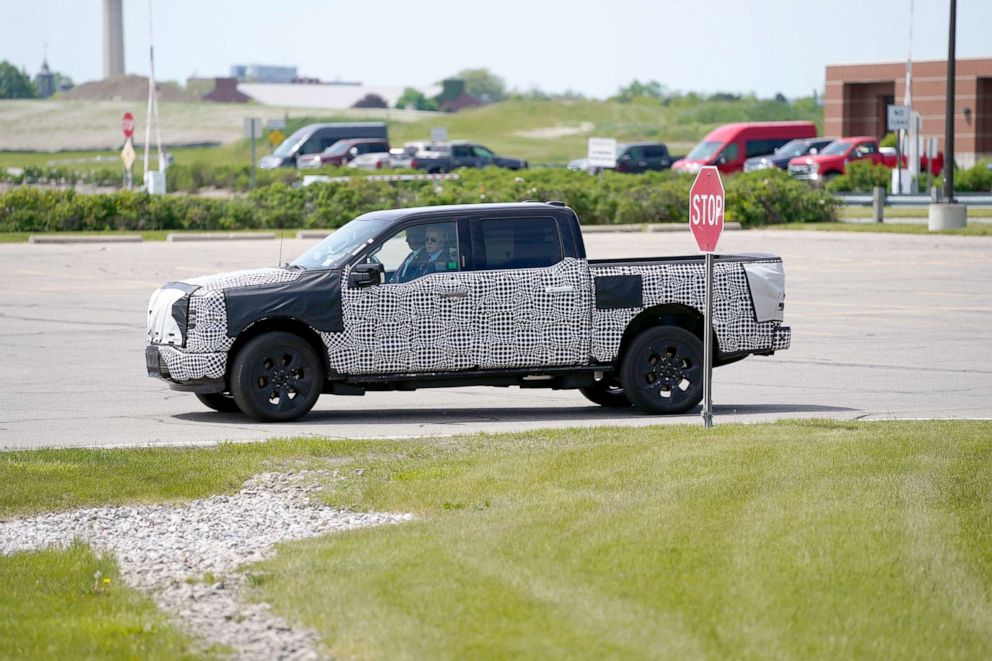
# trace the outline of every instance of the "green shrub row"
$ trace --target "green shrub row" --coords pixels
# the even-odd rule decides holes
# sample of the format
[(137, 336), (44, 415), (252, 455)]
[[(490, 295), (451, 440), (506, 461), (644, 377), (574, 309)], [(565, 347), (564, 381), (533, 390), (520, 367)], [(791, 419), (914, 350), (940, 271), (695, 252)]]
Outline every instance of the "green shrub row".
[[(68, 190), (21, 187), (0, 194), (0, 231), (32, 232), (96, 230), (217, 230), (279, 228), (336, 228), (358, 215), (373, 210), (427, 205), (536, 200), (561, 200), (575, 209), (584, 224), (686, 222), (688, 217), (688, 192), (694, 177), (668, 172), (631, 176), (607, 172), (604, 179), (566, 170), (534, 170), (520, 173), (492, 169), (461, 171), (459, 180), (432, 180), (408, 182), (381, 182), (358, 176), (348, 183), (318, 184), (299, 188), (276, 182), (249, 193), (220, 198), (175, 194), (156, 196), (126, 191), (109, 194), (83, 194)], [(833, 197), (775, 170), (726, 177), (726, 219), (751, 226), (789, 222), (818, 222), (836, 219), (836, 204)]]
[[(857, 161), (847, 164), (846, 174), (836, 177), (827, 183), (826, 190), (832, 193), (841, 192), (869, 192), (876, 186), (885, 188), (891, 194), (891, 168), (880, 164), (875, 165), (867, 161)], [(988, 167), (989, 161), (982, 161), (969, 168), (959, 168), (955, 169), (954, 188), (956, 192), (992, 192), (992, 171)], [(925, 175), (918, 180), (919, 192), (926, 192), (926, 179)], [(941, 175), (933, 179), (933, 185), (942, 188), (944, 177)]]

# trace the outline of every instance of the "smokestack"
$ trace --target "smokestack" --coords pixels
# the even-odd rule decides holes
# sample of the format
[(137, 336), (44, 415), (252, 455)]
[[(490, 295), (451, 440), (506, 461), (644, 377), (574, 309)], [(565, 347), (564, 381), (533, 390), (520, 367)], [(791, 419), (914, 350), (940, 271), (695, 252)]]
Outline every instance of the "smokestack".
[(105, 79), (125, 74), (124, 57), (124, 44), (122, 0), (104, 0), (103, 4), (104, 8), (103, 77)]

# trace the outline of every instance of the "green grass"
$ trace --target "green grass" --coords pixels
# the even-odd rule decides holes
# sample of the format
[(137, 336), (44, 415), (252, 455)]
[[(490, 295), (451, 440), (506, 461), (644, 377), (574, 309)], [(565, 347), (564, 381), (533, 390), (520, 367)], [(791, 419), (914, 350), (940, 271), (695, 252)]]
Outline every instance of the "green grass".
[[(719, 425), (708, 431), (697, 425), (547, 431), (420, 440), (348, 442), (298, 439), (206, 449), (56, 450), (0, 453), (0, 516), (101, 502), (166, 501), (233, 491), (245, 477), (261, 470), (331, 465), (339, 474), (323, 497), (330, 503), (362, 510), (410, 511), (418, 517), (411, 523), (335, 534), (281, 546), (277, 557), (249, 568), (254, 593), (292, 621), (313, 627), (336, 656), (370, 658), (989, 658), (992, 653), (992, 423), (959, 421), (869, 423), (809, 421), (754, 425)], [(0, 584), (0, 603), (17, 603), (6, 580)], [(71, 601), (72, 588), (59, 589)]]
[(927, 223), (867, 223), (835, 222), (833, 223), (793, 223), (765, 226), (761, 229), (839, 232), (855, 232), (911, 234), (946, 235), (979, 236), (992, 236), (992, 223), (969, 223), (965, 228), (933, 232), (929, 231)]
[[(0, 659), (155, 659), (168, 660), (206, 657), (208, 652), (194, 649), (194, 641), (173, 627), (148, 597), (126, 587), (119, 578), (116, 564), (111, 558), (95, 556), (85, 545), (76, 544), (67, 549), (22, 553), (0, 558)], [(98, 570), (101, 575), (99, 581), (93, 577)]]

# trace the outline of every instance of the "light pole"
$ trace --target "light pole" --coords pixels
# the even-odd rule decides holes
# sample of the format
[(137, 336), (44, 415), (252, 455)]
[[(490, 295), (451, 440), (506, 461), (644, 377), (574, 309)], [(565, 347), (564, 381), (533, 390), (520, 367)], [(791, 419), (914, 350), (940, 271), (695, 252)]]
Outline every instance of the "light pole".
[(949, 36), (948, 49), (946, 95), (944, 161), (944, 203), (929, 205), (928, 227), (930, 231), (937, 231), (961, 228), (967, 226), (967, 208), (963, 205), (954, 203), (953, 178), (954, 174), (955, 63), (956, 0), (950, 0)]

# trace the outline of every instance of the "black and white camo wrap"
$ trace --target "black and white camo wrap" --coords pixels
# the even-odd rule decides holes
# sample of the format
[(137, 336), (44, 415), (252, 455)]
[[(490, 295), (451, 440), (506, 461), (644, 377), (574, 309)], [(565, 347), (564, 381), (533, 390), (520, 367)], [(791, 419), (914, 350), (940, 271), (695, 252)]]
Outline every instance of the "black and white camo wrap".
[(343, 374), (378, 374), (587, 364), (588, 360), (589, 324), (585, 313), (592, 302), (588, 271), (583, 262), (571, 257), (552, 267), (505, 271), (439, 273), (407, 283), (360, 289), (342, 287), (345, 332), (320, 334), (327, 347), (330, 367)]
[[(609, 362), (617, 357), (622, 337), (631, 320), (647, 308), (670, 303), (682, 304), (701, 312), (705, 305), (705, 273), (701, 262), (674, 262), (639, 265), (592, 266), (593, 285), (599, 276), (641, 275), (644, 307), (600, 310), (593, 308), (591, 355), (595, 361)], [(743, 264), (736, 262), (716, 262), (714, 269), (713, 325), (720, 351), (725, 353), (772, 350), (779, 322), (756, 322)]]
[(207, 378), (211, 379), (222, 378), (226, 370), (227, 354), (235, 339), (228, 337), (224, 290), (228, 288), (274, 284), (296, 280), (302, 272), (285, 269), (269, 268), (248, 270), (193, 278), (182, 282), (198, 287), (191, 295), (189, 301), (189, 317), (191, 324), (187, 331), (185, 348), (159, 344), (159, 355), (173, 380), (183, 382)]
[[(348, 287), (348, 268), (342, 274), (343, 332), (319, 332), (327, 351), (330, 369), (342, 375), (358, 375), (577, 365), (614, 361), (624, 332), (633, 318), (649, 307), (675, 302), (702, 311), (705, 299), (705, 279), (701, 262), (677, 262), (588, 267), (584, 259), (567, 258), (553, 267), (504, 271), (438, 273), (407, 283), (365, 288)], [(174, 381), (224, 377), (227, 353), (235, 341), (228, 336), (224, 288), (283, 283), (299, 278), (301, 272), (284, 269), (264, 269), (190, 279), (184, 282), (200, 287), (191, 294), (186, 347), (159, 346), (159, 353)], [(714, 266), (714, 328), (721, 353), (788, 348), (789, 334), (776, 322), (756, 322), (743, 264), (717, 261)], [(643, 307), (598, 310), (594, 304), (596, 276), (638, 275), (642, 278)]]

